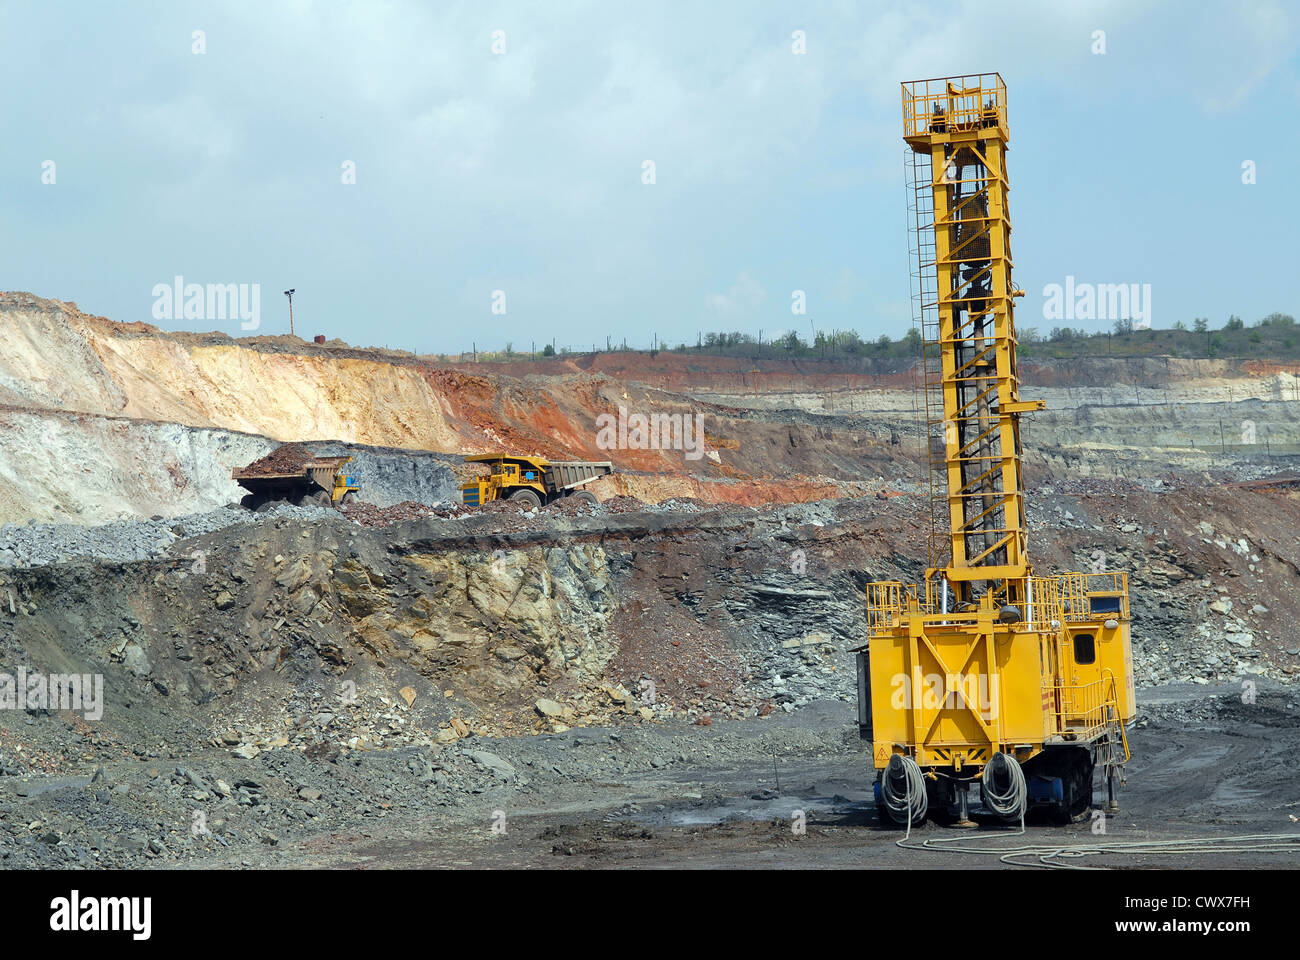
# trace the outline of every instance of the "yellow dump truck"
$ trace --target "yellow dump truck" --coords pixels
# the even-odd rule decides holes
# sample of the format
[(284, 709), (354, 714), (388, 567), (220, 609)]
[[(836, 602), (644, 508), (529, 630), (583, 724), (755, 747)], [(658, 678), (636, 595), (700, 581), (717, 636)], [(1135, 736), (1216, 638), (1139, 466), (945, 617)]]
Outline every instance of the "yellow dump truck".
[(612, 472), (612, 462), (552, 461), (538, 457), (484, 454), (466, 457), (465, 462), (487, 464), (489, 472), (462, 485), (462, 503), (467, 506), (478, 506), (495, 500), (506, 499), (517, 500), (534, 508), (568, 497), (594, 504), (599, 502), (594, 494), (581, 488), (588, 483)]
[(232, 479), (249, 492), (241, 499), (241, 505), (254, 510), (265, 509), (275, 502), (282, 501), (298, 505), (340, 506), (350, 494), (360, 489), (358, 478), (344, 471), (343, 467), (353, 459), (348, 456), (317, 457), (295, 444), (285, 444), (269, 455), (247, 466), (232, 470)]

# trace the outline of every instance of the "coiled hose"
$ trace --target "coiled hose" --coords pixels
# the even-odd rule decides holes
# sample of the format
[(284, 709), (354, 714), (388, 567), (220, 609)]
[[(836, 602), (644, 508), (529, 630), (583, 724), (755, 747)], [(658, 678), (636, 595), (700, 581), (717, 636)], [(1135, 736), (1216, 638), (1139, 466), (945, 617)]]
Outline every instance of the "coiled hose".
[(928, 808), (928, 798), (922, 773), (918, 764), (913, 758), (899, 754), (893, 754), (881, 778), (881, 789), (882, 803), (889, 818), (897, 824), (910, 826), (924, 821)]
[(999, 752), (994, 754), (984, 769), (981, 788), (983, 803), (989, 811), (1006, 820), (1013, 821), (1022, 819), (1027, 807), (1027, 784), (1021, 765), (1009, 754)]

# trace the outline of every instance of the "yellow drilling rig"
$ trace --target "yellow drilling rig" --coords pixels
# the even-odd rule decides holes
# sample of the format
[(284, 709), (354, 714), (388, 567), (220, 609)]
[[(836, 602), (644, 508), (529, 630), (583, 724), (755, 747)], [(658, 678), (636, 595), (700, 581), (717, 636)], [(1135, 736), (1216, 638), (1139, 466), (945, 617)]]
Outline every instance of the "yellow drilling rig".
[(995, 73), (908, 82), (902, 85), (904, 140), (908, 144), (914, 311), (922, 327), (924, 403), (930, 472), (929, 560), (923, 583), (875, 582), (867, 585), (867, 644), (858, 650), (859, 729), (872, 743), (877, 807), (882, 817), (902, 826), (933, 818), (971, 825), (970, 788), (978, 783), (983, 810), (997, 820), (1018, 821), (1040, 809), (1059, 822), (1085, 816), (1092, 802), (1095, 770), (1102, 769), (1110, 810), (1116, 810), (1115, 781), (1130, 756), (1124, 725), (1135, 717), (1126, 574), (1100, 571), (1037, 576), (1028, 559), (1019, 417), (1044, 405), (1020, 399), (1013, 301), (1024, 293), (1012, 286), (1006, 157), (1009, 139), (1005, 82)]

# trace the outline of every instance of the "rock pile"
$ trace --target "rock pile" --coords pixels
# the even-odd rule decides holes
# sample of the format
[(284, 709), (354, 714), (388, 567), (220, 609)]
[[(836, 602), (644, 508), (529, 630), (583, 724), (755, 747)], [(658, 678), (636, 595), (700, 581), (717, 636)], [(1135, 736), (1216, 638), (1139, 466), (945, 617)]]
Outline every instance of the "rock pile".
[(0, 567), (42, 566), (80, 559), (114, 562), (129, 562), (167, 556), (178, 541), (207, 534), (233, 525), (288, 519), (320, 520), (339, 516), (334, 509), (308, 506), (300, 507), (280, 502), (259, 513), (236, 507), (226, 507), (204, 513), (169, 519), (125, 520), (92, 527), (73, 524), (28, 523), (0, 525)]
[(306, 447), (297, 443), (286, 443), (279, 446), (265, 456), (247, 465), (243, 471), (251, 475), (266, 476), (298, 473), (316, 456)]

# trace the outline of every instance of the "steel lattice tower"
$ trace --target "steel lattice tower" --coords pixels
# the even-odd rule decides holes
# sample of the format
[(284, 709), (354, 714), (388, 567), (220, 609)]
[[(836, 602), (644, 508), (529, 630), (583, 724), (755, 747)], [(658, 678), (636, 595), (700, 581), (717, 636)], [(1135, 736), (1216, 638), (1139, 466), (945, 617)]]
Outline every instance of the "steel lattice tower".
[(1019, 399), (1013, 300), (1024, 293), (1012, 287), (1006, 156), (1008, 144), (1005, 85), (997, 73), (903, 83), (904, 138), (910, 149), (916, 313), (922, 329), (925, 406), (930, 459), (932, 519), (930, 557), (932, 572), (939, 568), (961, 603), (990, 590), (1008, 601), (1019, 601), (1029, 572), (1021, 465), (1019, 415), (1043, 404)]

